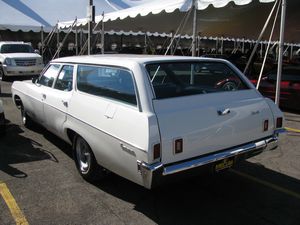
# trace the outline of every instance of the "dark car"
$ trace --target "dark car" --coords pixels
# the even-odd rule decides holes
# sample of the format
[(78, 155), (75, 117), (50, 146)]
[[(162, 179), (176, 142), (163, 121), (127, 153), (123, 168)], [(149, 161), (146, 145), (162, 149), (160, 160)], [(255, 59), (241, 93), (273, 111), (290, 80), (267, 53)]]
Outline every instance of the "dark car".
[[(290, 66), (286, 66), (288, 67), (283, 67), (281, 81), (280, 104), (280, 106), (289, 109), (300, 110), (300, 100), (299, 102), (300, 96), (300, 67)], [(263, 76), (259, 87), (259, 91), (265, 96), (274, 100), (275, 99), (276, 87), (277, 73), (277, 69), (274, 69)], [(251, 80), (256, 86), (257, 80)]]

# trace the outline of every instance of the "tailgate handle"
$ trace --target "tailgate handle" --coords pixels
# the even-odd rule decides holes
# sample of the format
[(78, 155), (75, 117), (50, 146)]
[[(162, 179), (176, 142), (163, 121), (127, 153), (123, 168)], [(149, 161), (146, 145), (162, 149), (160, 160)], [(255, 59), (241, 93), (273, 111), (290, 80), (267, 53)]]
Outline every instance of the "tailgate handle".
[(218, 115), (222, 116), (223, 115), (229, 114), (230, 113), (230, 109), (228, 108), (226, 109), (218, 110), (217, 113), (218, 111)]

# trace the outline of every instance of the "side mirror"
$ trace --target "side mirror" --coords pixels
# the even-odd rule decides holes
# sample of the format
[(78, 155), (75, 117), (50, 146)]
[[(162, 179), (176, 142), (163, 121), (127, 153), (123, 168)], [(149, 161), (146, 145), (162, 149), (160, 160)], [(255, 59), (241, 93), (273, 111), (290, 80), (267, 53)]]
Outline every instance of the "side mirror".
[(40, 52), (37, 48), (36, 50), (35, 48), (34, 53), (39, 54), (40, 54)]
[(32, 83), (36, 84), (36, 83), (38, 79), (38, 77), (33, 77), (32, 79)]

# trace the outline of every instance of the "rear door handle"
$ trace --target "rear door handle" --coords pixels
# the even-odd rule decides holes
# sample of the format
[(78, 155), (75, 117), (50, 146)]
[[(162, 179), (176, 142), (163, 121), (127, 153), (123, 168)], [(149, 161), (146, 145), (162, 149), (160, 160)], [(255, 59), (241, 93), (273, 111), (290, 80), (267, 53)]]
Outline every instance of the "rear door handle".
[(46, 99), (46, 94), (42, 94), (43, 99)]
[(216, 111), (219, 113), (217, 114), (221, 116), (224, 115), (229, 114), (230, 113), (230, 109), (228, 108), (220, 110)]

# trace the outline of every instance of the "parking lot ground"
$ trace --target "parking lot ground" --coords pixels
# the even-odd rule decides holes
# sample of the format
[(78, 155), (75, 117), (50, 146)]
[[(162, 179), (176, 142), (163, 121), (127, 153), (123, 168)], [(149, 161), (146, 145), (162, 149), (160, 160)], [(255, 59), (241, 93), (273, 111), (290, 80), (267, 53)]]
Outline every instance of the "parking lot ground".
[[(0, 183), (5, 185), (25, 219), (30, 225), (67, 224), (158, 224), (182, 225), (191, 224), (223, 224), (296, 225), (300, 225), (300, 132), (294, 132), (300, 129), (300, 114), (293, 112), (285, 112), (286, 120), (286, 126), (295, 130), (282, 137), (281, 146), (275, 150), (263, 153), (240, 164), (236, 167), (228, 171), (213, 175), (202, 175), (175, 183), (165, 185), (150, 191), (143, 188), (114, 174), (110, 174), (105, 180), (93, 184), (85, 182), (77, 172), (72, 158), (71, 147), (41, 127), (30, 129), (24, 128), (21, 124), (20, 113), (12, 103), (10, 90), (11, 82), (2, 82), (2, 92), (0, 96), (4, 103), (4, 108), (7, 119), (7, 132), (5, 136), (0, 138)], [(7, 200), (0, 194), (0, 225), (18, 224)]]

